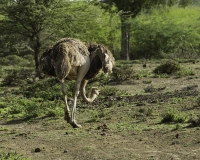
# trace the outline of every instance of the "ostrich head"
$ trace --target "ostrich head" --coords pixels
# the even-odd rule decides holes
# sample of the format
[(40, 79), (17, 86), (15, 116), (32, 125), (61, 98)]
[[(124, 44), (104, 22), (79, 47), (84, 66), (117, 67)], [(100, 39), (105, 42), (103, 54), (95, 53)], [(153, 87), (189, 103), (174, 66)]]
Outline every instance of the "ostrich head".
[(52, 49), (51, 47), (50, 49), (48, 49), (44, 52), (40, 58), (39, 63), (39, 67), (41, 72), (43, 72), (43, 73), (51, 76), (55, 76), (55, 70), (53, 66), (53, 63), (51, 55)]
[(94, 44), (92, 46), (91, 44), (88, 48), (89, 52), (93, 54), (94, 55), (98, 55), (98, 56), (101, 61), (102, 65), (102, 69), (104, 72), (105, 73), (112, 73), (112, 69), (114, 64), (114, 60), (115, 60), (112, 54), (105, 46), (100, 44), (101, 45)]
[(112, 69), (114, 64), (113, 63), (111, 59), (107, 53), (102, 51), (103, 55), (103, 58), (102, 65), (104, 73), (112, 73)]

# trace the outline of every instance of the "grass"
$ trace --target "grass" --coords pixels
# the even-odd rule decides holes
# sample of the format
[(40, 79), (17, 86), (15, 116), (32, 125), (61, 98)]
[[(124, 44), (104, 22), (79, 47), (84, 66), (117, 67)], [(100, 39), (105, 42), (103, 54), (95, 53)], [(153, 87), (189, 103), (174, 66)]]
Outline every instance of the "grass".
[(19, 154), (15, 152), (10, 152), (6, 153), (4, 152), (0, 152), (0, 160), (32, 160), (30, 158), (26, 158)]
[[(197, 118), (199, 114), (198, 107), (200, 103), (199, 95), (198, 97), (191, 96), (187, 98), (175, 97), (170, 98), (166, 101), (162, 102), (157, 99), (153, 99), (153, 101), (149, 102), (145, 99), (141, 100), (137, 99), (133, 101), (130, 100), (126, 97), (133, 97), (133, 94), (129, 94), (127, 90), (121, 89), (116, 85), (109, 85), (108, 79), (102, 75), (96, 78), (96, 80), (100, 89), (101, 90), (100, 95), (96, 101), (92, 104), (83, 103), (78, 97), (77, 108), (77, 122), (84, 126), (84, 130), (68, 130), (66, 131), (72, 139), (71, 133), (75, 134), (78, 137), (85, 136), (83, 137), (91, 136), (88, 130), (92, 129), (97, 132), (101, 132), (101, 125), (107, 124), (109, 132), (116, 133), (122, 133), (125, 135), (130, 132), (141, 132), (151, 130), (168, 130), (166, 131), (180, 130), (191, 124), (195, 127), (199, 127), (199, 119)], [(46, 126), (50, 126), (58, 121), (66, 124), (63, 120), (64, 113), (63, 111), (64, 105), (61, 92), (60, 87), (56, 79), (51, 78), (47, 78), (42, 80), (36, 81), (32, 84), (28, 84), (20, 80), (18, 85), (14, 87), (9, 86), (1, 86), (0, 99), (0, 119), (8, 121), (13, 121), (22, 120), (31, 123), (40, 121), (40, 118), (47, 118), (47, 121), (42, 125)], [(162, 87), (162, 84), (159, 84), (160, 88), (154, 86), (153, 82), (161, 77), (153, 77), (154, 73), (152, 71), (154, 68), (147, 70), (142, 67), (142, 62), (136, 62), (129, 62), (137, 65), (142, 68), (133, 70), (134, 75), (138, 75), (133, 79), (139, 83), (133, 84), (136, 89), (138, 85), (144, 85), (143, 90), (146, 91), (144, 94), (155, 96), (153, 95), (157, 93), (164, 94), (166, 88)], [(1, 153), (0, 156), (5, 157), (10, 160), (18, 158), (20, 160), (27, 160), (24, 157), (16, 153)], [(72, 90), (74, 82), (66, 83), (68, 90)], [(179, 73), (174, 74), (176, 75), (167, 75), (166, 80), (175, 78)], [(97, 83), (93, 82), (88, 84), (88, 90), (92, 86)], [(0, 131), (5, 131), (10, 129), (1, 127)], [(69, 93), (67, 97), (71, 98), (71, 93)], [(183, 75), (183, 77), (187, 78), (188, 74)], [(195, 68), (193, 72), (198, 72)], [(103, 137), (99, 136), (97, 138), (101, 139)], [(190, 76), (194, 76), (191, 73)]]
[(172, 123), (170, 122), (178, 123), (182, 123), (186, 122), (187, 118), (187, 114), (176, 109), (172, 108), (170, 108), (164, 115), (162, 121), (161, 119), (161, 123)]

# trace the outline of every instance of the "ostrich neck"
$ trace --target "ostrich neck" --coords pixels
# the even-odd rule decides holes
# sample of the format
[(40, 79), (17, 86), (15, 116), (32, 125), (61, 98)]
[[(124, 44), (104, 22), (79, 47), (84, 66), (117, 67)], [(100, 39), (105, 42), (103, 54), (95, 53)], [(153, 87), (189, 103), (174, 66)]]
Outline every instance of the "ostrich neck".
[(92, 53), (90, 57), (91, 63), (93, 61), (96, 56), (98, 56), (102, 63), (104, 60), (104, 54), (102, 54), (102, 50), (99, 48), (98, 47), (94, 53), (93, 51), (93, 55)]
[(83, 80), (80, 87), (80, 92), (82, 99), (86, 102), (91, 103), (95, 100), (98, 95), (99, 94), (94, 93), (91, 89), (91, 93), (90, 97), (86, 97), (86, 94), (85, 87), (88, 81), (87, 80)]

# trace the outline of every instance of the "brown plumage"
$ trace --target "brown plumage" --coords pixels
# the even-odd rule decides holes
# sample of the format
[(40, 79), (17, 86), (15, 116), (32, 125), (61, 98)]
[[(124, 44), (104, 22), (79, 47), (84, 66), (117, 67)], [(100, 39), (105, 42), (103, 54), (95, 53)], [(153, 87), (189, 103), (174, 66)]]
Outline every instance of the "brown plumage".
[(101, 44), (89, 44), (91, 45), (87, 45), (88, 50), (90, 53), (90, 57), (91, 61), (90, 68), (85, 77), (84, 78), (88, 80), (93, 78), (96, 77), (96, 76), (102, 69), (106, 71), (103, 72), (107, 72), (104, 67), (106, 66), (104, 65), (103, 65), (99, 57), (99, 55), (98, 57), (96, 53), (95, 55), (95, 51), (100, 48), (101, 48), (103, 52), (107, 53), (113, 65), (115, 60), (112, 54), (109, 50), (108, 48)]
[[(92, 88), (90, 97), (86, 97), (85, 87), (89, 79), (94, 78), (102, 69), (106, 73), (112, 72), (112, 68), (114, 64), (114, 58), (112, 54), (105, 46), (96, 44), (89, 45), (85, 45), (84, 43), (77, 39), (71, 38), (64, 38), (57, 42), (51, 47), (44, 52), (40, 59), (40, 68), (42, 72), (48, 75), (52, 76), (56, 76), (61, 81), (63, 96), (64, 94), (65, 106), (65, 119), (74, 127), (82, 127), (76, 123), (75, 118), (76, 105), (77, 97), (79, 93), (79, 88), (82, 97), (84, 101), (91, 103), (98, 95), (100, 91), (96, 88)], [(66, 90), (64, 82), (65, 82), (65, 79), (76, 80), (76, 84), (73, 92), (74, 102), (73, 109), (70, 117), (70, 113), (69, 107), (67, 103)]]

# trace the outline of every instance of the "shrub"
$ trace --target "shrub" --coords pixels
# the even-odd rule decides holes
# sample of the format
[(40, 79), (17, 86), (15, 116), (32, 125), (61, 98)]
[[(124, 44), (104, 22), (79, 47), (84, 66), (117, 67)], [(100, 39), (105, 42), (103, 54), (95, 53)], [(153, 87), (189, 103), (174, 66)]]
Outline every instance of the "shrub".
[(28, 60), (27, 57), (23, 58), (19, 56), (15, 55), (9, 55), (0, 59), (0, 64), (2, 65), (9, 66), (7, 65), (20, 66), (30, 66), (28, 65), (32, 64), (32, 62), (29, 58)]
[(165, 115), (164, 113), (164, 116), (162, 120), (161, 119), (161, 123), (169, 123), (173, 122), (177, 123), (181, 123), (185, 122), (187, 118), (187, 114), (184, 113), (179, 111), (176, 109), (172, 109), (171, 107)]
[(200, 105), (200, 95), (198, 95), (197, 100), (196, 100), (199, 107)]
[(200, 23), (197, 19), (199, 18), (199, 7), (191, 7), (181, 8), (173, 7), (167, 8), (157, 9), (152, 10), (150, 14), (143, 13), (135, 18), (131, 20), (132, 28), (132, 35), (133, 35), (131, 40), (130, 49), (133, 54), (131, 56), (132, 59), (141, 58), (149, 58), (156, 57), (160, 58), (168, 54), (172, 54), (176, 57), (180, 57), (188, 58), (196, 56), (199, 52), (200, 34), (198, 27)]
[(194, 118), (188, 121), (190, 122), (192, 127), (200, 127), (200, 116), (196, 117), (198, 118)]
[(4, 152), (0, 152), (0, 159), (3, 160), (32, 160), (30, 158), (26, 158), (21, 155), (17, 154), (19, 153), (13, 152), (6, 153)]
[[(37, 81), (33, 84), (29, 86), (22, 86), (21, 89), (23, 93), (24, 96), (28, 98), (32, 98), (33, 97), (38, 98), (42, 98), (46, 100), (50, 100), (61, 99), (63, 98), (61, 90), (61, 86), (57, 78), (47, 78)], [(68, 96), (71, 96), (71, 90), (68, 88), (72, 86), (68, 85), (71, 83), (66, 83), (68, 84), (67, 87), (70, 92), (68, 92)]]
[(100, 92), (101, 92), (101, 95), (106, 96), (115, 96), (120, 95), (118, 96), (124, 95), (128, 94), (126, 93), (128, 92), (120, 90), (116, 87), (108, 86), (106, 86), (102, 88)]
[(89, 79), (89, 84), (92, 83), (98, 83), (98, 85), (104, 85), (109, 84), (107, 83), (111, 80), (110, 79), (109, 75), (106, 74), (102, 72), (99, 74), (94, 78), (90, 80)]
[(148, 70), (142, 70), (138, 72), (137, 72), (135, 76), (137, 80), (138, 79), (141, 79), (143, 77), (149, 77), (150, 73)]
[(17, 69), (9, 70), (5, 71), (8, 73), (6, 77), (3, 80), (1, 85), (4, 86), (18, 86), (20, 84), (26, 84), (33, 83), (35, 79), (35, 73), (33, 69), (27, 69), (23, 68), (21, 69)]
[(196, 71), (195, 70), (190, 68), (186, 68), (182, 67), (180, 71), (177, 71), (176, 75), (179, 77), (189, 76), (193, 76), (196, 75)]
[(181, 66), (178, 62), (174, 61), (170, 61), (172, 60), (165, 62), (160, 65), (159, 66), (155, 68), (153, 72), (156, 74), (172, 74), (177, 72), (181, 70)]
[(52, 101), (46, 100), (42, 98), (27, 98), (19, 97), (12, 95), (6, 95), (5, 97), (1, 99), (1, 103), (0, 106), (2, 106), (3, 108), (0, 107), (0, 117), (19, 118), (29, 119), (42, 116), (48, 116), (58, 117), (62, 115), (63, 115), (63, 109), (61, 106), (63, 105), (64, 107), (64, 104), (62, 100), (56, 100)]
[(117, 82), (122, 83), (122, 82), (132, 78), (134, 77), (135, 72), (132, 67), (131, 65), (123, 65), (120, 67), (115, 67), (114, 66), (112, 75)]
[(40, 116), (42, 112), (40, 107), (40, 103), (32, 101), (29, 101), (29, 103), (25, 108), (24, 106), (25, 111), (25, 115), (27, 115), (24, 117), (29, 119), (30, 118), (34, 118)]

